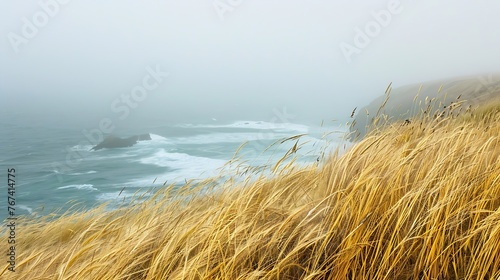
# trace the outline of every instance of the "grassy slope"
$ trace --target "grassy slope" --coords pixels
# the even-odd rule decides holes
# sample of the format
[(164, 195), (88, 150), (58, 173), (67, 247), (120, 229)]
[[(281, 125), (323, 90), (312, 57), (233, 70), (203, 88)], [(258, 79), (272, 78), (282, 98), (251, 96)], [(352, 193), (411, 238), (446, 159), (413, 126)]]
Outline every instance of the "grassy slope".
[[(408, 119), (412, 120), (424, 110), (428, 110), (428, 100), (433, 100), (432, 110), (437, 110), (458, 101), (462, 103), (464, 111), (469, 106), (475, 108), (484, 102), (488, 102), (496, 97), (500, 96), (500, 75), (494, 75), (487, 77), (465, 77), (433, 81), (394, 88), (390, 90), (390, 97), (387, 101), (387, 92), (375, 99), (367, 105), (358, 109), (355, 118), (355, 124), (351, 127), (351, 131), (357, 130), (360, 136), (364, 136), (366, 131), (372, 120), (379, 111), (389, 116), (391, 120), (403, 120)], [(385, 101), (384, 109), (380, 107)]]
[(340, 157), (333, 156), (321, 167), (298, 168), (284, 167), (274, 179), (261, 179), (236, 188), (230, 180), (209, 195), (196, 195), (204, 186), (187, 186), (178, 192), (169, 188), (143, 204), (113, 213), (107, 213), (97, 209), (89, 213), (70, 215), (51, 222), (31, 221), (20, 225), (18, 231), (18, 261), (16, 273), (3, 271), (2, 279), (329, 279), (492, 279), (500, 276), (500, 107), (497, 103), (475, 113), (456, 118), (405, 125), (397, 124), (369, 136)]

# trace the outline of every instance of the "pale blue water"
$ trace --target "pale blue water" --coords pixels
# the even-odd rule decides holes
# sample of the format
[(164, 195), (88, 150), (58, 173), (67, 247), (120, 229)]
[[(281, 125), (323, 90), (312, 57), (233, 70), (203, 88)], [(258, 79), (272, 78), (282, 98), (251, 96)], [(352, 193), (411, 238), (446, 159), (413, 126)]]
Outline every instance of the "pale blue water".
[(151, 133), (152, 141), (141, 141), (133, 147), (90, 151), (93, 145), (79, 129), (22, 126), (1, 122), (0, 157), (1, 174), (0, 203), (0, 220), (7, 218), (7, 169), (16, 168), (16, 214), (37, 216), (49, 214), (58, 209), (65, 209), (78, 202), (81, 209), (87, 209), (106, 202), (112, 207), (119, 205), (139, 192), (143, 192), (176, 182), (181, 185), (185, 180), (205, 178), (216, 175), (219, 169), (232, 157), (237, 149), (243, 142), (249, 141), (241, 153), (247, 164), (257, 166), (266, 164), (273, 153), (276, 159), (283, 155), (295, 142), (288, 142), (262, 153), (266, 147), (280, 139), (303, 133), (310, 133), (300, 141), (306, 145), (300, 150), (301, 160), (312, 163), (316, 161), (326, 143), (321, 137), (320, 128), (297, 124), (275, 124), (257, 121), (242, 121), (233, 123), (187, 124), (168, 125), (142, 128), (142, 131), (124, 131), (116, 136), (125, 137), (139, 133)]

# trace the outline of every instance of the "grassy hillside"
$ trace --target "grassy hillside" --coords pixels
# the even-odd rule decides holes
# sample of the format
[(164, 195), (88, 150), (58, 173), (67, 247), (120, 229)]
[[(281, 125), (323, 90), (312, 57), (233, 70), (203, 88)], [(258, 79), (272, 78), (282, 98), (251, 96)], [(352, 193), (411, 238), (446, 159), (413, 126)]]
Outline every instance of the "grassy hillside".
[[(354, 123), (350, 131), (357, 131), (351, 135), (353, 139), (357, 136), (364, 137), (365, 133), (370, 130), (370, 125), (379, 114), (384, 114), (388, 116), (388, 122), (398, 121), (408, 119), (413, 119), (425, 111), (429, 110), (436, 111), (441, 109), (445, 106), (449, 106), (454, 103), (460, 102), (464, 111), (469, 107), (476, 108), (482, 104), (500, 96), (500, 74), (481, 77), (465, 77), (433, 81), (394, 88), (390, 88), (383, 94), (362, 108), (358, 108)], [(432, 99), (432, 105), (429, 109), (429, 103)], [(384, 104), (383, 108), (380, 107)]]
[(167, 188), (145, 203), (111, 213), (98, 209), (82, 214), (70, 214), (53, 221), (24, 221), (18, 226), (17, 272), (2, 271), (1, 279), (404, 279), (498, 279), (500, 275), (500, 111), (500, 103), (459, 116), (398, 123), (371, 134), (340, 156), (333, 155), (321, 165), (306, 167), (282, 166), (273, 178), (245, 179), (243, 174), (235, 174), (223, 184), (207, 181), (203, 184), (187, 186), (179, 190)]

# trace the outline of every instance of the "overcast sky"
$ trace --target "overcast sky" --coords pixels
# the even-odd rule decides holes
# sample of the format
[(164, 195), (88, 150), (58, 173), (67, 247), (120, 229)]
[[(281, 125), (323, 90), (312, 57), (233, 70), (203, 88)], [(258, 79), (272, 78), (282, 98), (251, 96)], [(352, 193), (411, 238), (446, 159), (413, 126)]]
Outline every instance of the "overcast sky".
[(140, 1), (122, 0), (65, 0), (13, 1), (1, 0), (0, 6), (0, 107), (2, 118), (33, 119), (34, 123), (63, 121), (89, 127), (105, 117), (121, 125), (142, 121), (188, 122), (248, 119), (273, 120), (285, 107), (291, 121), (307, 120), (318, 123), (323, 119), (346, 119), (355, 106), (362, 106), (383, 93), (390, 81), (395, 86), (457, 76), (497, 73), (500, 66), (500, 39), (498, 35), (500, 2), (455, 0), (438, 1), (282, 0), (144, 0)]

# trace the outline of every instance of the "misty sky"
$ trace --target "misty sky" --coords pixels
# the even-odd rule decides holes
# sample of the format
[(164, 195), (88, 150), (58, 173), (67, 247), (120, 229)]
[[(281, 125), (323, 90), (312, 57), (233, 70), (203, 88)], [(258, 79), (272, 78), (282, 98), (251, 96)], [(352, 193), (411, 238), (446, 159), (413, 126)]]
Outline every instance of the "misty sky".
[(319, 124), (322, 119), (346, 119), (354, 107), (366, 105), (374, 98), (382, 94), (391, 81), (395, 87), (407, 84), (457, 76), (497, 73), (500, 66), (500, 39), (498, 35), (500, 2), (453, 0), (440, 1), (264, 0), (152, 0), (132, 1), (128, 0), (88, 1), (70, 0), (10, 1), (2, 0), (0, 6), (0, 107), (2, 119), (30, 120), (34, 124), (46, 122), (71, 124), (90, 128), (104, 118), (109, 118), (119, 126), (141, 122), (192, 122), (247, 119), (276, 120), (276, 111), (283, 112), (285, 106), (291, 122), (305, 120)]

